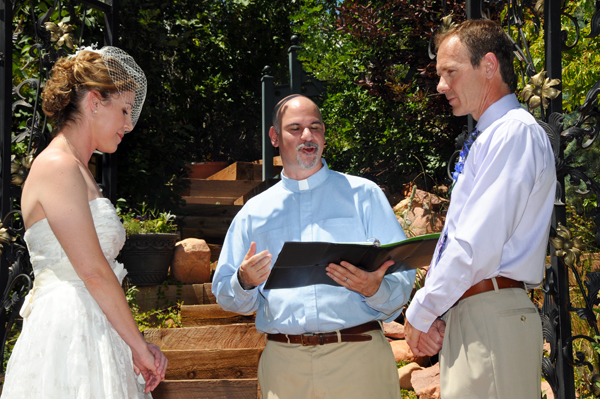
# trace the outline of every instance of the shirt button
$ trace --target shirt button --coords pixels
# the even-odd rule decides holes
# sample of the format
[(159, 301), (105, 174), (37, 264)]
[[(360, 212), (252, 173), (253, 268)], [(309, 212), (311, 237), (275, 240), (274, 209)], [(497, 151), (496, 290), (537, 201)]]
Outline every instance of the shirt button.
[(423, 322), (426, 323), (428, 322), (428, 319), (423, 319)]

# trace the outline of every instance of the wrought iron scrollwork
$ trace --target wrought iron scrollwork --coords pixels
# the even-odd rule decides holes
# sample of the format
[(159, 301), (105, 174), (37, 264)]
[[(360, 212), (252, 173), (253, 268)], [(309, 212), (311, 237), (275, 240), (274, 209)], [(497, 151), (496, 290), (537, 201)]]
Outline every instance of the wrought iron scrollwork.
[(558, 339), (556, 334), (556, 330), (558, 323), (558, 313), (555, 309), (549, 310), (542, 309), (540, 313), (543, 335), (550, 347), (549, 356), (542, 358), (542, 374), (544, 378), (550, 385), (554, 393), (558, 391), (558, 381), (554, 364), (558, 351)]
[[(569, 177), (570, 184), (575, 187), (585, 185), (585, 189), (576, 189), (576, 193), (581, 194), (594, 193), (597, 199), (600, 198), (600, 184), (587, 176), (587, 172), (583, 166), (574, 165), (574, 157), (561, 158), (561, 153), (556, 151), (570, 142), (574, 141), (579, 149), (583, 150), (590, 147), (597, 140), (600, 123), (598, 105), (598, 96), (600, 92), (600, 80), (588, 91), (583, 104), (579, 109), (579, 114), (574, 124), (558, 134), (562, 129), (563, 115), (555, 113), (551, 114), (548, 122), (538, 121), (546, 130), (555, 149), (556, 165), (558, 181), (564, 181), (564, 177)], [(585, 340), (595, 345), (599, 345), (597, 338), (600, 334), (594, 307), (600, 304), (600, 299), (597, 295), (600, 291), (600, 272), (588, 272), (585, 277), (586, 281), (582, 283), (582, 278), (576, 266), (579, 262), (580, 252), (585, 246), (580, 237), (571, 237), (571, 232), (559, 223), (550, 241), (556, 250), (553, 255), (561, 259), (563, 264), (574, 278), (583, 299), (583, 307), (576, 307), (568, 302), (568, 311), (585, 321), (595, 333), (594, 338), (581, 334), (575, 336), (563, 338), (562, 347), (558, 352), (568, 364), (574, 367), (587, 367), (590, 372), (594, 371), (591, 363), (586, 359), (586, 355), (581, 351), (573, 351), (573, 341), (578, 340)], [(557, 363), (554, 356), (544, 361), (543, 372), (545, 377), (552, 378), (553, 373), (550, 369)], [(589, 389), (596, 397), (600, 397), (600, 389), (595, 385), (595, 381), (600, 381), (600, 375), (592, 374)], [(600, 213), (597, 206), (592, 212), (588, 212), (588, 216), (595, 218), (596, 228), (600, 227)], [(547, 293), (544, 302), (565, 294), (554, 288), (555, 293)], [(547, 283), (556, 284), (552, 276), (547, 273), (546, 278)], [(548, 330), (544, 328), (544, 336), (547, 341), (552, 338)], [(596, 243), (600, 245), (600, 233), (597, 229), (595, 236)], [(559, 392), (549, 381), (556, 397)], [(564, 190), (560, 183), (559, 189)]]
[[(598, 137), (600, 130), (600, 110), (598, 106), (598, 97), (600, 94), (600, 79), (594, 85), (587, 93), (583, 104), (579, 109), (579, 115), (575, 123), (561, 134), (565, 142), (575, 141), (577, 145), (580, 149), (587, 149), (595, 142)], [(600, 184), (595, 180), (588, 177), (587, 171), (581, 166), (572, 166), (574, 161), (573, 157), (569, 157), (565, 161), (562, 173), (569, 175), (571, 184), (575, 186), (580, 186), (582, 182), (586, 188), (585, 190), (578, 189), (576, 193), (583, 194), (588, 194), (591, 190), (595, 195), (597, 200), (595, 209), (588, 213), (588, 216), (593, 217), (595, 222), (596, 228), (595, 241), (597, 245), (600, 245), (600, 201)]]
[(0, 310), (6, 317), (6, 324), (0, 344), (0, 353), (4, 353), (4, 348), (6, 344), (7, 338), (10, 333), (26, 295), (32, 289), (33, 273), (29, 259), (29, 255), (23, 237), (25, 231), (20, 211), (12, 211), (3, 219), (0, 231), (0, 244), (2, 248), (2, 255), (9, 265), (8, 270), (7, 282), (2, 294), (2, 307)]
[(595, 12), (591, 19), (590, 24), (591, 29), (590, 30), (590, 34), (585, 38), (594, 38), (600, 35), (600, 1), (596, 1), (595, 4)]

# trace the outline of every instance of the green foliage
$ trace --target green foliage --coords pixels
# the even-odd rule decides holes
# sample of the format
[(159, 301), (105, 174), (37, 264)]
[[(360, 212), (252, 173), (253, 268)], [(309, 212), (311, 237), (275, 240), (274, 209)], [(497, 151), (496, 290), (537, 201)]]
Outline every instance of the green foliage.
[(22, 319), (17, 319), (8, 333), (5, 343), (3, 358), (2, 370), (6, 370), (7, 363), (13, 350), (18, 338), (20, 335), (22, 328)]
[(173, 209), (180, 204), (180, 196), (185, 188), (186, 163), (209, 161), (252, 161), (261, 158), (261, 76), (264, 65), (271, 65), (278, 79), (287, 76), (287, 48), (292, 33), (287, 15), (298, 7), (296, 3), (282, 0), (225, 1), (197, 1), (123, 0), (120, 4), (121, 37), (120, 45), (132, 55), (146, 73), (148, 80), (148, 93), (144, 109), (135, 130), (125, 138), (119, 149), (119, 167), (118, 196), (127, 199), (131, 204), (145, 202), (160, 209)]
[[(12, 64), (13, 85), (17, 87), (23, 84), (17, 96), (13, 96), (13, 100), (23, 100), (14, 104), (14, 111), (12, 115), (12, 128), (13, 138), (11, 151), (16, 157), (24, 156), (32, 152), (32, 147), (44, 148), (43, 143), (29, 143), (29, 133), (32, 127), (35, 114), (37, 128), (46, 133), (47, 141), (51, 127), (44, 117), (41, 107), (41, 99), (37, 95), (41, 88), (38, 84), (39, 79), (43, 85), (48, 76), (45, 69), (40, 69), (39, 58), (39, 51), (35, 46), (42, 43), (41, 39), (37, 37), (34, 27), (38, 20), (53, 4), (54, 0), (41, 0), (36, 2), (21, 2), (20, 6), (14, 10), (13, 25), (13, 41)], [(71, 33), (76, 45), (87, 46), (93, 43), (102, 43), (102, 34), (97, 23), (104, 20), (100, 13), (80, 4), (73, 7), (78, 18), (71, 19), (66, 7), (58, 7), (48, 16), (48, 21), (57, 24), (61, 22), (71, 24), (74, 29)], [(69, 48), (66, 44), (53, 43), (51, 50), (55, 52), (58, 50), (68, 54), (74, 53), (74, 49)]]
[[(417, 68), (427, 69), (431, 62), (427, 55), (428, 32), (424, 29), (442, 14), (433, 11), (435, 2), (380, 1), (362, 5), (352, 2), (345, 2), (336, 10), (338, 2), (323, 0), (304, 0), (300, 11), (292, 17), (296, 32), (301, 34), (303, 49), (300, 56), (305, 68), (317, 78), (326, 82), (327, 94), (321, 102), (323, 116), (328, 131), (325, 156), (332, 168), (369, 178), (394, 190), (419, 176), (427, 184), (426, 189), (431, 189), (433, 181), (444, 182), (447, 161), (454, 149), (453, 139), (459, 132), (463, 120), (452, 117), (446, 101), (438, 96), (428, 96), (435, 87), (435, 81), (427, 74), (415, 74)], [(408, 17), (418, 11), (422, 19)], [(422, 22), (408, 23), (414, 19)]]
[(401, 397), (407, 399), (418, 399), (418, 397), (414, 391), (412, 391), (401, 389)]
[[(560, 25), (567, 36), (567, 45), (572, 46), (575, 42), (575, 34), (578, 26), (581, 35), (578, 42), (570, 49), (563, 51), (562, 66), (562, 92), (564, 113), (574, 113), (583, 103), (588, 90), (600, 79), (600, 42), (597, 38), (591, 39), (585, 37), (590, 34), (590, 20), (595, 10), (594, 3), (586, 0), (578, 0), (566, 3)], [(539, 34), (535, 36), (533, 23), (530, 14), (525, 16), (526, 25), (525, 29), (526, 35), (530, 40), (531, 55), (537, 72), (545, 70), (544, 37), (543, 27)], [(577, 27), (565, 14), (569, 14), (576, 19)], [(515, 31), (513, 37), (517, 36)]]
[[(117, 153), (118, 173), (117, 196), (131, 203), (146, 203), (158, 209), (173, 210), (182, 204), (181, 196), (186, 187), (187, 163), (213, 160), (234, 161), (252, 161), (261, 158), (261, 78), (264, 65), (272, 65), (278, 79), (287, 77), (287, 47), (292, 34), (288, 18), (290, 13), (298, 8), (297, 3), (280, 0), (166, 2), (157, 0), (122, 0), (119, 5), (117, 45), (132, 55), (145, 72), (148, 79), (148, 92), (142, 115), (133, 132), (125, 137)], [(51, 0), (42, 0), (35, 3), (33, 12), (26, 1), (16, 11), (15, 42), (13, 56), (13, 70), (15, 86), (27, 79), (40, 77), (36, 53), (31, 51), (36, 42), (34, 22), (55, 3)], [(48, 20), (55, 23), (68, 22), (74, 26), (73, 36), (79, 45), (104, 44), (104, 16), (84, 5), (75, 5), (76, 16), (72, 19), (67, 6), (58, 7)], [(13, 121), (13, 130), (16, 134), (25, 133), (27, 121), (34, 115), (30, 106), (17, 105)], [(33, 103), (37, 87), (28, 82), (21, 92), (28, 102)], [(13, 146), (14, 154), (25, 155), (28, 151), (26, 139), (23, 144)], [(52, 126), (42, 121), (46, 134)], [(43, 118), (40, 102), (36, 112)], [(42, 83), (46, 78), (46, 71), (41, 71)], [(74, 52), (63, 45), (62, 49), (69, 53)]]
[(122, 221), (128, 237), (135, 234), (162, 233), (174, 233), (177, 229), (175, 222), (176, 216), (168, 212), (159, 212), (154, 209), (149, 209), (146, 203), (142, 203), (139, 210), (135, 210), (127, 207), (127, 202), (123, 199), (117, 200), (117, 212)]
[[(125, 293), (127, 301), (140, 331), (152, 328), (154, 329), (169, 328), (181, 328), (182, 326), (180, 312), (182, 303), (170, 304), (166, 306), (160, 306), (159, 304), (161, 291), (159, 286), (159, 293), (156, 308), (142, 313), (137, 303), (136, 297), (139, 291), (137, 287), (133, 286), (126, 289)], [(162, 284), (165, 285), (169, 283), (167, 282)]]
[[(588, 246), (588, 250), (593, 251), (600, 251), (600, 247), (595, 241), (595, 236), (598, 228), (591, 217), (587, 214), (593, 214), (598, 200), (592, 191), (588, 191), (584, 182), (579, 183), (567, 178), (565, 186), (565, 192), (567, 207), (567, 225), (571, 231), (573, 236), (581, 236)], [(600, 144), (597, 140), (593, 145), (583, 150), (577, 146), (576, 142), (571, 142), (567, 147), (565, 151), (565, 157), (570, 157), (572, 166), (583, 168), (589, 178), (598, 182), (600, 179)]]

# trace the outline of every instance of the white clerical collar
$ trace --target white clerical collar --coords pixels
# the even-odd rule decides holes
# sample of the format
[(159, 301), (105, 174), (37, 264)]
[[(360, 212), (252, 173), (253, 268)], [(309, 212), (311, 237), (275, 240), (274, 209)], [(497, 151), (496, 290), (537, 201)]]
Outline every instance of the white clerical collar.
[(317, 172), (305, 179), (301, 180), (297, 180), (289, 178), (285, 176), (285, 168), (281, 174), (281, 179), (284, 187), (289, 190), (293, 192), (299, 192), (308, 190), (313, 189), (321, 184), (328, 178), (330, 171), (326, 162), (322, 157), (322, 166)]

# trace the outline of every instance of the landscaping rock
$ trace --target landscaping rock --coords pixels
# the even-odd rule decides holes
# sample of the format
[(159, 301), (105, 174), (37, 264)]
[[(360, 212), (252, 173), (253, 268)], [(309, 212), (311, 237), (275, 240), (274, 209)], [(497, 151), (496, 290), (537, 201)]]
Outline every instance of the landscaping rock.
[(448, 200), (442, 198), (428, 192), (414, 188), (410, 195), (398, 203), (393, 208), (401, 225), (408, 236), (415, 236), (432, 233), (439, 232), (443, 229)]
[(435, 365), (421, 370), (417, 370), (412, 373), (411, 379), (411, 383), (415, 392), (420, 399), (440, 399), (441, 395), (440, 384), (440, 377), (439, 362)]
[(422, 366), (426, 365), (429, 361), (430, 358), (428, 356), (420, 357), (413, 354), (405, 340), (399, 340), (390, 342), (394, 355), (396, 362), (414, 362)]
[(398, 369), (399, 380), (401, 389), (412, 390), (413, 386), (411, 382), (411, 377), (413, 372), (424, 369), (416, 363), (410, 363)]
[(193, 238), (188, 238), (180, 241), (176, 244), (171, 267), (171, 275), (177, 280), (185, 284), (197, 284), (210, 282), (211, 264), (210, 266), (211, 253), (210, 249), (204, 240)]
[(404, 326), (401, 324), (397, 322), (393, 322), (385, 323), (384, 321), (383, 325), (384, 329), (384, 334), (386, 337), (398, 339), (404, 339), (405, 336), (404, 331)]

